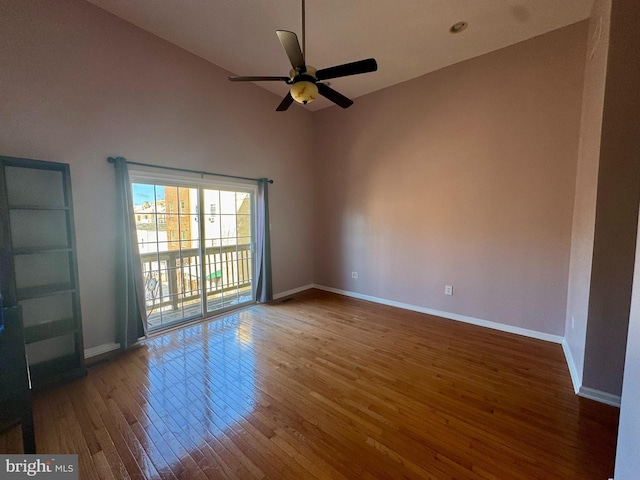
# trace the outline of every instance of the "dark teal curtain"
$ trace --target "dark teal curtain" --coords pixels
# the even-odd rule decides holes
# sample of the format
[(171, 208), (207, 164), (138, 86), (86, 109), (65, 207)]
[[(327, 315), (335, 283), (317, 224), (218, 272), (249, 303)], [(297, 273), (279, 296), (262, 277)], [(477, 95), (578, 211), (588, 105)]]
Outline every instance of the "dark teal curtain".
[(258, 267), (256, 298), (258, 302), (263, 303), (273, 300), (273, 292), (271, 266), (270, 222), (269, 220), (268, 189), (269, 180), (265, 178), (258, 180), (257, 207), (257, 269)]
[(114, 163), (116, 177), (118, 220), (117, 244), (116, 257), (116, 308), (117, 340), (122, 350), (126, 350), (147, 333), (147, 318), (145, 306), (145, 294), (140, 257), (137, 242), (135, 221), (133, 211), (132, 193), (126, 160), (121, 157), (108, 159)]

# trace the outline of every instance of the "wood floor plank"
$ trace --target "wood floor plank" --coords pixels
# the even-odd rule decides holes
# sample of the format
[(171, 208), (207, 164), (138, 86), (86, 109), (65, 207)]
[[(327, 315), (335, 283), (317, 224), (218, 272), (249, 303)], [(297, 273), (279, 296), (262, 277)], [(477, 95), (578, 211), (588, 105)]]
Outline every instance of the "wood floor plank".
[[(254, 306), (222, 317), (154, 336), (138, 347), (91, 368), (87, 377), (56, 389), (37, 393), (33, 401), (36, 436), (40, 453), (79, 453), (81, 479), (117, 479), (204, 480), (208, 479), (285, 480), (405, 479), (458, 480), (603, 479), (612, 475), (619, 410), (575, 396), (560, 345), (310, 289), (282, 302)], [(21, 452), (20, 430), (14, 428), (0, 435), (0, 453)]]

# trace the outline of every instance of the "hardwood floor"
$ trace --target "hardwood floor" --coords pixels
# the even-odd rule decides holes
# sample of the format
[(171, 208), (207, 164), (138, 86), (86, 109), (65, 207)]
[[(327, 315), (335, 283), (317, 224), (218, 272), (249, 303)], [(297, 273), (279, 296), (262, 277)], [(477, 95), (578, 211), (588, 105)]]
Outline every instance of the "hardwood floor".
[[(90, 369), (88, 378), (36, 395), (34, 410), (38, 451), (45, 453), (79, 453), (80, 479), (264, 479), (560, 479), (606, 479), (612, 477), (618, 410), (574, 395), (562, 350), (558, 345), (335, 295), (312, 289), (268, 306), (254, 306), (219, 320), (198, 324), (153, 338), (140, 347)], [(12, 453), (21, 451), (19, 429), (0, 436), (0, 451)]]

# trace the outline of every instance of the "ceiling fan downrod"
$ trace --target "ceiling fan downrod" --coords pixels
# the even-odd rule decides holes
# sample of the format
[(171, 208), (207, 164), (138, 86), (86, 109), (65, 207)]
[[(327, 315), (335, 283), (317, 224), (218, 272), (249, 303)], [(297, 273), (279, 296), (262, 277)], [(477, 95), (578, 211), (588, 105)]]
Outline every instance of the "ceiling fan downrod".
[(303, 56), (306, 60), (306, 17), (305, 10), (306, 0), (302, 0), (302, 48)]

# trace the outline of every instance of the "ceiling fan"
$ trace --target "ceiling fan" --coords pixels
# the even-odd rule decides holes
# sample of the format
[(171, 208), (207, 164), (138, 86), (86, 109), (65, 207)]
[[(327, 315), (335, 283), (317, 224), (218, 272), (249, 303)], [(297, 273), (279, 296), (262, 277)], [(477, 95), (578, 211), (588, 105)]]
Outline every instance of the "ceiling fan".
[(292, 87), (275, 111), (286, 111), (294, 101), (305, 105), (321, 95), (343, 108), (349, 108), (354, 102), (330, 87), (327, 83), (321, 83), (330, 79), (377, 71), (377, 61), (373, 58), (367, 59), (318, 70), (314, 67), (306, 64), (305, 19), (305, 0), (302, 0), (302, 35), (303, 45), (301, 49), (297, 36), (294, 32), (283, 30), (277, 30), (276, 33), (288, 57), (292, 67), (288, 76), (230, 76), (229, 80), (235, 82), (283, 81)]

